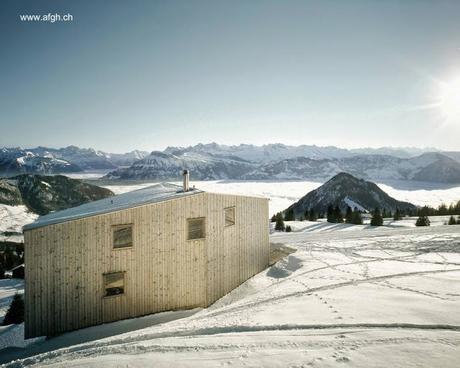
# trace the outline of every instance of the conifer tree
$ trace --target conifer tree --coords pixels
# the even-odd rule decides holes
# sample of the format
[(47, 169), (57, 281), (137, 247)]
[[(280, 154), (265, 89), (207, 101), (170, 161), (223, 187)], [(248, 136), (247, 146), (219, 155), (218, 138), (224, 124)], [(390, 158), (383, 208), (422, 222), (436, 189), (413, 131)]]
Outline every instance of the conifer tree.
[(347, 206), (345, 217), (345, 222), (350, 224), (353, 223), (353, 212), (350, 206)]
[(292, 230), (291, 226), (289, 225), (287, 225), (285, 231), (287, 232), (291, 232)]
[(402, 219), (401, 210), (400, 212), (399, 208), (397, 208), (394, 214), (393, 219), (396, 221), (398, 221)]
[(276, 214), (274, 214), (271, 218), (271, 222), (276, 222)]
[(360, 212), (355, 208), (353, 212), (352, 213), (352, 218), (351, 223), (357, 225), (362, 225), (363, 223), (362, 217)]
[(428, 217), (429, 216), (421, 215), (420, 215), (416, 221), (416, 224), (415, 224), (417, 227), (422, 226), (430, 226), (430, 221)]
[(7, 271), (8, 270), (14, 267), (18, 264), (18, 258), (14, 253), (8, 246), (3, 253), (3, 257), (4, 267)]
[(308, 212), (308, 218), (307, 216), (308, 221), (317, 221), (318, 218), (316, 212), (315, 213), (314, 209), (310, 209)]
[(336, 221), (334, 213), (334, 209), (332, 205), (330, 204), (327, 209), (327, 222), (333, 223), (337, 222)]
[(341, 211), (338, 205), (334, 209), (334, 216), (336, 221), (334, 222), (339, 223), (343, 223), (343, 216)]
[(376, 208), (373, 213), (372, 216), (370, 224), (372, 226), (382, 226), (383, 224), (383, 218), (380, 212), (379, 208)]
[(3, 325), (18, 324), (22, 323), (24, 320), (24, 302), (21, 295), (16, 293), (14, 296), (9, 308), (5, 316), (3, 321)]
[(275, 230), (279, 231), (283, 231), (285, 230), (285, 226), (282, 213), (280, 211), (278, 214), (277, 212), (276, 219)]
[(453, 215), (451, 215), (448, 222), (448, 225), (456, 225), (457, 223)]

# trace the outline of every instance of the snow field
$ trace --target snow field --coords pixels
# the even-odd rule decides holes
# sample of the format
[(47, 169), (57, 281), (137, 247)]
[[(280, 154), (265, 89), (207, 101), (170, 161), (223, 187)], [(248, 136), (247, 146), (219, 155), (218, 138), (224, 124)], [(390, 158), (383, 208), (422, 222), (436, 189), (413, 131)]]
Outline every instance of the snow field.
[[(324, 221), (312, 222), (287, 222), (293, 229), (292, 233), (273, 233), (270, 237), (271, 243), (288, 246), (298, 250), (249, 280), (207, 309), (183, 314), (161, 314), (107, 324), (69, 333), (47, 340), (23, 341), (23, 326), (0, 327), (0, 346), (28, 346), (24, 350), (0, 350), (0, 364), (19, 359), (5, 366), (100, 367), (200, 367), (232, 366), (269, 367), (431, 367), (457, 367), (460, 358), (460, 226), (442, 226), (448, 217), (431, 217), (432, 226), (428, 228), (414, 228), (415, 217), (395, 222), (387, 218), (383, 227), (374, 228), (367, 225), (329, 224)], [(270, 215), (284, 209), (321, 183), (309, 182), (192, 182), (197, 188), (217, 192), (270, 197)], [(442, 202), (448, 203), (460, 199), (460, 187), (423, 189), (395, 185), (390, 189), (381, 187), (397, 199), (436, 206)], [(17, 223), (34, 220), (27, 217), (25, 209), (11, 209), (7, 212), (0, 206), (0, 227), (8, 219), (7, 229), (18, 229)], [(2, 284), (0, 279), (0, 304), (8, 305), (15, 290), (22, 290), (22, 284)], [(149, 186), (152, 182), (129, 186), (106, 186), (117, 194)]]
[[(23, 205), (17, 206), (12, 206), (0, 204), (0, 240), (7, 240), (14, 241), (14, 236), (6, 236), (1, 233), (7, 232), (22, 233), (22, 228), (25, 224), (33, 222), (39, 216), (35, 214), (28, 211), (27, 207)], [(21, 240), (22, 242), (22, 236), (20, 236)], [(12, 239), (8, 238), (12, 237)]]
[[(460, 354), (460, 226), (440, 226), (427, 228), (387, 229), (383, 231), (371, 231), (312, 233), (305, 232), (273, 234), (271, 242), (293, 247), (298, 250), (252, 278), (210, 307), (185, 318), (106, 338), (43, 353), (10, 365), (17, 367), (32, 365), (103, 367), (169, 367), (172, 363), (177, 367), (251, 366), (256, 367), (335, 367), (339, 364), (352, 367), (457, 367)], [(84, 334), (84, 330), (62, 335), (71, 340), (74, 333)], [(110, 324), (92, 328), (109, 328)]]

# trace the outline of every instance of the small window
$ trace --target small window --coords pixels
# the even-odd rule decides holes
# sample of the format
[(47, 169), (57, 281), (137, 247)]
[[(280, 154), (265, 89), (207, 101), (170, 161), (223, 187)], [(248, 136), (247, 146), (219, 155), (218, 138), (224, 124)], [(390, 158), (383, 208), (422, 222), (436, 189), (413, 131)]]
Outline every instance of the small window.
[(125, 293), (125, 272), (117, 272), (113, 273), (103, 274), (104, 282), (105, 296), (110, 296), (121, 295)]
[(188, 234), (187, 238), (188, 240), (201, 239), (205, 238), (205, 218), (195, 218), (193, 219), (187, 219), (188, 229)]
[(225, 227), (235, 225), (235, 207), (229, 207), (231, 208), (226, 208), (224, 209), (225, 217)]
[(132, 242), (132, 225), (118, 225), (120, 226), (115, 226), (113, 229), (113, 248), (116, 249), (130, 247), (132, 247), (133, 243)]

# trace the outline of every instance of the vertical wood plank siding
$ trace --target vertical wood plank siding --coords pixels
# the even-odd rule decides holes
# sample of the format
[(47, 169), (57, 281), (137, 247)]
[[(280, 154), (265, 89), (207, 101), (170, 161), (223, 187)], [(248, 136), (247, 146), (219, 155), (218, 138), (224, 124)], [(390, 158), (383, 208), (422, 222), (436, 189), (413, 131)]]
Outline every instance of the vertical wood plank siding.
[[(269, 255), (268, 222), (268, 199), (206, 193), (193, 195), (47, 226), (25, 231), (25, 334), (27, 338), (45, 335), (54, 335), (62, 332), (116, 320), (169, 310), (183, 309), (209, 305), (267, 266)], [(124, 295), (104, 297), (103, 273), (125, 271), (125, 291)], [(133, 247), (113, 249), (112, 225), (133, 224)], [(186, 218), (206, 217), (206, 238), (202, 240), (187, 240), (187, 227)], [(236, 224), (225, 228), (224, 208), (235, 206)]]

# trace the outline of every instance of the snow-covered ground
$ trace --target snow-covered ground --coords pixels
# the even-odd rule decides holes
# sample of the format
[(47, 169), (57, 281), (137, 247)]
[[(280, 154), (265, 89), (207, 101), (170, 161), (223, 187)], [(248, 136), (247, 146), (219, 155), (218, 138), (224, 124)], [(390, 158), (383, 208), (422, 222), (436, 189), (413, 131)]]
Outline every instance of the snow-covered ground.
[(27, 207), (23, 205), (19, 206), (12, 206), (0, 204), (0, 232), (22, 232), (22, 228), (23, 224), (31, 222), (35, 220), (39, 216), (35, 214), (28, 211)]
[(24, 290), (24, 280), (16, 279), (0, 279), (0, 357), (2, 354), (2, 349), (8, 347), (17, 345), (21, 346), (25, 346), (23, 325), (2, 326), (3, 319), (7, 311), (15, 293), (23, 294)]
[[(273, 244), (287, 245), (297, 250), (268, 269), (255, 276), (207, 309), (192, 312), (190, 316), (160, 324), (154, 324), (142, 319), (129, 320), (137, 325), (135, 330), (101, 339), (101, 331), (118, 330), (120, 322), (77, 331), (31, 345), (26, 349), (0, 352), (1, 361), (29, 356), (10, 365), (16, 367), (31, 365), (45, 365), (53, 367), (215, 367), (219, 366), (256, 367), (458, 367), (460, 359), (460, 235), (460, 226), (438, 226), (429, 228), (364, 228), (360, 231), (345, 231), (274, 233), (270, 239)], [(146, 328), (138, 329), (144, 322)]]
[[(270, 216), (285, 209), (309, 192), (324, 184), (320, 182), (306, 181), (278, 181), (274, 182), (270, 181), (192, 181), (191, 184), (204, 191), (255, 196), (261, 196), (270, 198)], [(417, 205), (428, 205), (436, 207), (443, 203), (450, 204), (460, 200), (460, 186), (451, 186), (440, 184), (400, 181), (394, 181), (383, 184), (378, 184), (380, 188), (396, 199), (410, 202)], [(105, 187), (118, 194), (152, 185), (152, 183), (141, 183), (143, 184), (125, 185), (106, 185)], [(182, 184), (178, 181), (176, 184)]]
[[(310, 191), (318, 187), (323, 183), (308, 181), (281, 181), (277, 182), (267, 181), (194, 181), (190, 183), (203, 191), (231, 194), (266, 197), (270, 199), (270, 215), (285, 209)], [(140, 183), (142, 184), (124, 185), (105, 185), (104, 187), (109, 189), (116, 194), (124, 193), (128, 191), (140, 189), (153, 184), (154, 183)], [(181, 182), (174, 182), (174, 184), (181, 185)]]
[(74, 179), (97, 179), (101, 178), (109, 172), (111, 171), (109, 170), (89, 170), (87, 171), (71, 173), (66, 173), (66, 177), (67, 176)]
[(15, 293), (23, 294), (24, 280), (20, 279), (0, 279), (0, 325), (3, 320), (3, 318), (8, 308)]
[[(23, 340), (23, 325), (0, 327), (0, 350), (0, 364), (20, 359), (9, 365), (17, 367), (32, 365), (103, 367), (169, 367), (173, 364), (178, 367), (248, 366), (255, 367), (337, 367), (459, 367), (460, 357), (460, 226), (442, 226), (448, 217), (431, 217), (432, 228), (414, 228), (415, 218), (407, 218), (396, 222), (386, 218), (383, 227), (374, 228), (367, 225), (330, 224), (323, 221), (286, 222), (293, 228), (293, 233), (273, 233), (270, 239), (272, 244), (287, 245), (297, 251), (251, 279), (207, 309), (182, 312), (170, 312), (98, 326), (66, 334), (50, 339)], [(201, 189), (214, 192), (270, 197), (270, 215), (282, 210), (322, 183), (305, 181), (267, 182), (207, 181), (191, 183)], [(387, 183), (378, 185), (393, 197), (420, 205), (450, 203), (460, 199), (460, 187), (416, 185), (405, 183)], [(15, 207), (0, 205), (0, 232), (20, 232), (23, 225), (37, 218), (23, 206)], [(23, 282), (18, 280), (0, 280), (0, 320), (16, 291), (23, 293)], [(145, 187), (153, 183), (105, 186), (117, 194)]]
[[(17, 206), (12, 206), (0, 204), (0, 241), (4, 241), (21, 242), (23, 241), (22, 231), (22, 227), (26, 224), (33, 222), (39, 216), (29, 211), (25, 205)], [(5, 232), (10, 235), (4, 235)]]
[[(363, 219), (363, 225), (355, 225), (343, 223), (339, 224), (329, 223), (324, 219), (320, 219), (314, 222), (312, 221), (285, 221), (285, 226), (290, 225), (293, 232), (299, 232), (312, 233), (338, 231), (354, 231), (369, 230), (373, 231), (400, 228), (415, 228), (417, 217), (405, 217), (401, 220), (396, 221), (391, 218), (385, 218), (384, 221), (383, 226), (377, 227), (370, 226), (370, 217), (368, 217)], [(430, 226), (439, 226), (447, 224), (450, 216), (429, 216)]]

